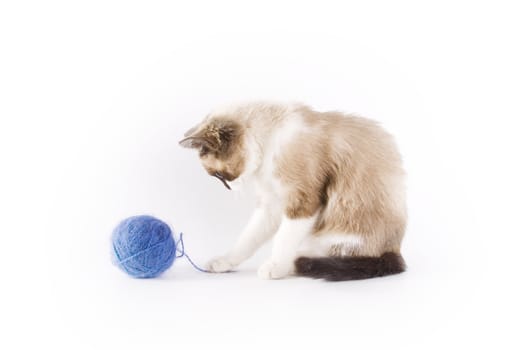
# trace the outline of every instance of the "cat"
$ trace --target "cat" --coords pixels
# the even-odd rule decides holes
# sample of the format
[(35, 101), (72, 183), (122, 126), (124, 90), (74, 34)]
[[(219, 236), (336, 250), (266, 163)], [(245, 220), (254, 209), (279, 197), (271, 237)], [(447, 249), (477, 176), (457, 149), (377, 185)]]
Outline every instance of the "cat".
[(213, 111), (200, 123), (188, 131), (180, 142), (181, 146), (198, 150), (201, 163), (208, 174), (219, 179), (227, 189), (248, 184), (254, 185), (258, 200), (257, 207), (235, 245), (226, 255), (211, 260), (206, 267), (213, 272), (231, 271), (248, 258), (264, 243), (273, 237), (271, 257), (258, 268), (258, 276), (265, 279), (278, 279), (294, 275), (337, 281), (369, 278), (400, 273), (405, 270), (405, 263), (400, 253), (407, 217), (405, 198), (404, 172), (400, 155), (392, 137), (375, 122), (367, 119), (338, 112), (318, 112), (305, 105), (256, 102), (231, 106)]

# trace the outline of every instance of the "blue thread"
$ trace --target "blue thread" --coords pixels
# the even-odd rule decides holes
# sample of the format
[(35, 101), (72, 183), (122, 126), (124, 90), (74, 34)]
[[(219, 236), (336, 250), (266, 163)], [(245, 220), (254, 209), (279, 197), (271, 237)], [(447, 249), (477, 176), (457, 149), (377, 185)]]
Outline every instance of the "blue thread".
[(142, 215), (128, 218), (122, 221), (114, 230), (112, 235), (113, 251), (113, 260), (116, 265), (131, 276), (137, 278), (148, 278), (157, 277), (170, 267), (177, 258), (184, 256), (196, 270), (203, 272), (210, 272), (196, 265), (184, 251), (184, 244), (181, 232), (176, 242), (174, 239), (171, 230), (167, 224), (162, 221), (151, 216)]
[[(211, 271), (207, 270), (201, 268), (193, 262), (191, 258), (185, 253), (184, 246), (183, 238), (183, 234), (182, 231), (179, 235), (179, 239), (176, 242), (176, 250), (181, 254), (176, 257), (180, 257), (184, 256), (196, 270), (207, 273)], [(181, 249), (178, 248), (179, 242), (181, 246)]]

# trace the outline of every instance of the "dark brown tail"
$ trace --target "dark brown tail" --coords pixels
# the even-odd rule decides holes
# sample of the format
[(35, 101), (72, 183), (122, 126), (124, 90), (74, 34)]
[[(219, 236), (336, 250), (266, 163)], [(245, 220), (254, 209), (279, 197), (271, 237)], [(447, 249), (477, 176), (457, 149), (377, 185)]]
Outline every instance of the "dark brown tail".
[(331, 281), (357, 280), (396, 274), (403, 272), (406, 268), (404, 260), (401, 255), (392, 252), (388, 252), (378, 257), (324, 257), (318, 258), (300, 257), (295, 260), (296, 274), (314, 278), (322, 278)]

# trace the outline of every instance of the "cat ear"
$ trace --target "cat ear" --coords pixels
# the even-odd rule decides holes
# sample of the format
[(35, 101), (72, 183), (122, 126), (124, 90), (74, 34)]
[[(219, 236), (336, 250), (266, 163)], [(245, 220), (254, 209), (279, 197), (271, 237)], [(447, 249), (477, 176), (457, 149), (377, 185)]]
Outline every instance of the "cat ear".
[(185, 132), (184, 135), (185, 138), (178, 142), (183, 147), (188, 148), (201, 149), (199, 150), (208, 149), (214, 149), (213, 141), (210, 137), (206, 137), (204, 129), (197, 133), (197, 132), (200, 127), (202, 123), (199, 123)]
[(185, 138), (179, 142), (180, 145), (187, 148), (195, 148), (208, 151), (225, 151), (235, 139), (238, 133), (237, 125), (231, 122), (218, 121), (213, 121), (202, 127), (200, 124), (189, 130), (184, 134)]
[(185, 138), (178, 143), (183, 147), (188, 148), (201, 149), (210, 149), (212, 150), (217, 149), (217, 145), (215, 145), (212, 138), (201, 136), (191, 136)]
[(222, 145), (226, 145), (233, 141), (236, 137), (238, 133), (238, 131), (235, 125), (228, 123), (222, 123), (216, 126), (217, 130), (219, 142)]

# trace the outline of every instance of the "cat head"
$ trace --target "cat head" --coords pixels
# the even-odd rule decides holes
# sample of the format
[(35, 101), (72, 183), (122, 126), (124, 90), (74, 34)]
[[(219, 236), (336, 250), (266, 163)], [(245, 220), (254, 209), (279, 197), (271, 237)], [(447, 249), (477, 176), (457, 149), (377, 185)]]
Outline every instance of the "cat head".
[(225, 117), (214, 117), (206, 119), (201, 123), (190, 129), (184, 134), (185, 138), (179, 142), (181, 146), (198, 150), (201, 162), (208, 174), (217, 178), (224, 184), (226, 188), (231, 189), (229, 183), (239, 178), (245, 170), (247, 161), (246, 140), (245, 132), (243, 126), (237, 121), (233, 119)]

